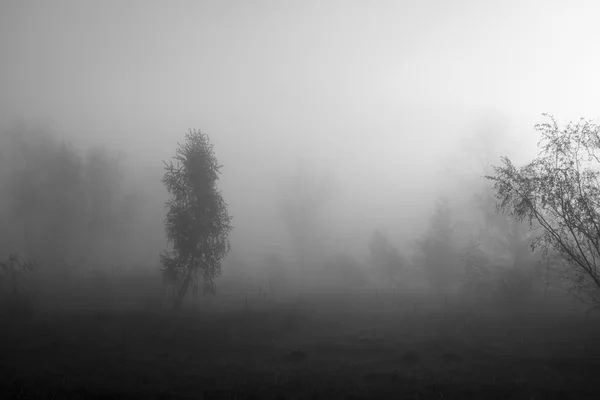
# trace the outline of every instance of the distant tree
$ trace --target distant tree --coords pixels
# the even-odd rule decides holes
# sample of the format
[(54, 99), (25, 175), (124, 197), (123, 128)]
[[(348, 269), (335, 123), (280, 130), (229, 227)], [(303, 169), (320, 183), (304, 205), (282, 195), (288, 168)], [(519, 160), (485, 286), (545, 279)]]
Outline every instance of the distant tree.
[(399, 251), (379, 229), (376, 229), (372, 235), (369, 244), (370, 257), (372, 266), (377, 270), (383, 280), (392, 283), (396, 285), (400, 284), (400, 275), (406, 268), (407, 261), (406, 260)]
[(462, 259), (464, 263), (464, 273), (462, 281), (461, 292), (466, 295), (474, 297), (479, 301), (484, 300), (500, 301), (502, 305), (511, 307), (511, 312), (518, 312), (526, 309), (528, 299), (533, 292), (533, 280), (532, 271), (516, 265), (506, 264), (501, 261), (490, 259), (486, 253), (481, 249), (480, 244), (472, 237), (467, 245), (462, 248)]
[(476, 235), (471, 237), (466, 245), (461, 249), (464, 272), (462, 290), (464, 294), (474, 295), (480, 298), (499, 300), (505, 305), (511, 306), (514, 311), (523, 310), (534, 291), (537, 273), (538, 282), (542, 282), (542, 275), (539, 269), (540, 264), (537, 255), (529, 250), (529, 240), (531, 232), (528, 226), (496, 211), (494, 197), (490, 187), (475, 196), (475, 205), (479, 212), (480, 224), (475, 231)]
[(484, 296), (489, 294), (492, 285), (489, 264), (489, 258), (485, 252), (481, 249), (481, 244), (472, 236), (462, 250), (462, 255), (465, 269), (462, 289), (464, 293), (478, 297)]
[(314, 256), (319, 253), (319, 246), (323, 240), (316, 234), (325, 230), (321, 223), (324, 210), (335, 194), (335, 187), (330, 176), (317, 177), (311, 174), (306, 170), (305, 165), (301, 163), (295, 175), (290, 181), (291, 185), (285, 198), (281, 202), (280, 214), (285, 227), (291, 237), (293, 246), (297, 254), (299, 262), (305, 266), (314, 261)]
[(122, 153), (111, 151), (104, 147), (96, 146), (89, 148), (85, 156), (83, 167), (83, 178), (86, 186), (87, 202), (86, 217), (82, 229), (81, 235), (85, 237), (85, 252), (89, 259), (95, 260), (101, 264), (107, 264), (114, 261), (115, 256), (124, 257), (132, 251), (124, 245), (132, 231), (133, 223), (143, 207), (143, 203), (139, 195), (131, 190), (125, 185), (124, 162), (125, 157)]
[(84, 178), (89, 187), (88, 191), (90, 195), (89, 200), (89, 218), (88, 222), (99, 231), (110, 231), (111, 224), (121, 216), (113, 214), (114, 204), (123, 186), (123, 174), (121, 166), (122, 160), (122, 155), (112, 154), (105, 148), (101, 147), (92, 147), (87, 151), (85, 162)]
[(77, 151), (66, 142), (58, 140), (48, 132), (20, 130), (11, 135), (9, 145), (12, 151), (10, 169), (7, 187), (8, 205), (10, 212), (22, 223), (23, 241), (23, 250), (27, 257), (33, 257), (55, 267), (64, 266), (71, 250), (71, 245), (77, 237), (77, 227), (86, 209), (86, 188), (82, 176), (82, 161)]
[[(5, 213), (5, 222), (0, 228), (4, 236), (9, 236), (11, 242), (9, 252), (17, 250), (25, 256), (34, 258), (44, 267), (40, 271), (56, 273), (60, 271), (72, 275), (76, 268), (92, 259), (100, 265), (114, 262), (117, 257), (128, 252), (126, 236), (134, 225), (141, 203), (133, 191), (124, 185), (124, 168), (121, 157), (105, 148), (93, 147), (83, 154), (75, 147), (48, 130), (38, 130), (24, 126), (18, 126), (3, 133), (0, 138), (7, 155), (3, 157), (1, 172), (3, 184), (0, 193), (0, 214)], [(67, 276), (60, 273), (59, 280)]]
[(583, 118), (577, 123), (571, 122), (561, 128), (552, 116), (545, 114), (551, 121), (534, 126), (542, 137), (538, 145), (540, 152), (537, 158), (521, 168), (515, 167), (509, 158), (503, 157), (501, 166), (494, 167), (494, 174), (485, 177), (493, 182), (499, 210), (507, 213), (519, 221), (527, 220), (539, 233), (530, 244), (532, 249), (540, 248), (544, 254), (555, 251), (569, 266), (567, 277), (572, 284), (572, 294), (586, 303), (600, 306), (600, 198), (599, 171), (600, 126)]
[(34, 311), (34, 300), (38, 291), (32, 281), (32, 275), (37, 265), (34, 261), (25, 259), (15, 254), (11, 254), (6, 261), (0, 261), (0, 299), (0, 310), (7, 312), (10, 316), (17, 317), (31, 316)]
[(366, 286), (369, 281), (365, 272), (354, 257), (344, 254), (338, 254), (331, 259), (332, 265), (332, 269), (335, 275), (336, 280), (343, 286), (350, 289), (358, 289)]
[(483, 191), (475, 196), (475, 205), (480, 214), (480, 218), (482, 223), (477, 232), (481, 242), (485, 245), (484, 248), (492, 258), (501, 259), (506, 263), (516, 268), (528, 268), (533, 266), (537, 261), (535, 254), (530, 251), (530, 239), (533, 233), (527, 224), (516, 220), (506, 215), (497, 212), (494, 192), (492, 187), (486, 187)]
[(527, 299), (533, 294), (536, 284), (543, 282), (544, 277), (541, 267), (541, 258), (539, 252), (532, 252), (529, 246), (534, 233), (527, 224), (516, 220), (504, 214), (498, 213), (496, 209), (493, 188), (489, 187), (477, 197), (477, 205), (484, 223), (478, 233), (481, 242), (485, 244), (484, 248), (490, 258), (491, 264), (497, 271), (493, 271), (499, 284), (501, 294), (516, 307), (522, 307)]
[(416, 241), (416, 254), (415, 259), (416, 265), (424, 271), (433, 289), (440, 293), (445, 293), (458, 281), (460, 256), (455, 242), (454, 233), (455, 226), (452, 222), (451, 211), (448, 201), (441, 197), (436, 203), (436, 207), (433, 215), (430, 220), (429, 229), (420, 239)]
[(172, 198), (166, 203), (168, 211), (165, 223), (167, 237), (172, 246), (172, 250), (165, 250), (161, 257), (163, 273), (172, 278), (183, 275), (183, 280), (174, 302), (174, 309), (179, 310), (191, 284), (197, 289), (198, 277), (202, 278), (205, 291), (213, 292), (215, 279), (221, 274), (221, 261), (230, 249), (228, 235), (232, 228), (230, 224), (232, 219), (229, 215), (226, 204), (217, 188), (218, 175), (221, 167), (218, 163), (208, 136), (197, 130), (191, 130), (186, 135), (186, 143), (180, 144), (173, 159), (178, 163), (165, 163), (165, 173), (162, 180)]
[(291, 279), (290, 272), (286, 266), (282, 256), (276, 253), (273, 253), (266, 256), (264, 260), (264, 271), (266, 276), (268, 287), (271, 292), (286, 291), (291, 283)]

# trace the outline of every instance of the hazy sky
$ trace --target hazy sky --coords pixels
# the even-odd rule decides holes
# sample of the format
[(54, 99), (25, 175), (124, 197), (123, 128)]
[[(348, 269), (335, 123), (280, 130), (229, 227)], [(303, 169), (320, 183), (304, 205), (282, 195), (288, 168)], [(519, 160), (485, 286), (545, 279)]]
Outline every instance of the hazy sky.
[[(479, 128), (486, 115), (506, 119), (513, 130), (528, 133), (527, 146), (536, 142), (529, 135), (542, 112), (552, 112), (560, 119), (600, 115), (600, 53), (598, 49), (600, 4), (596, 1), (135, 1), (2, 1), (0, 8), (0, 116), (4, 125), (20, 118), (45, 123), (83, 143), (104, 142), (124, 149), (140, 170), (155, 164), (160, 175), (160, 160), (169, 158), (188, 128), (199, 128), (210, 134), (223, 167), (223, 189), (236, 215), (236, 226), (248, 234), (255, 229), (273, 232), (269, 224), (259, 227), (262, 216), (273, 206), (264, 201), (279, 192), (279, 182), (296, 169), (299, 154), (308, 159), (317, 173), (328, 171), (340, 181), (339, 219), (350, 225), (372, 212), (374, 222), (364, 223), (365, 236), (379, 223), (396, 224), (390, 213), (401, 204), (406, 207), (432, 205), (440, 158), (466, 130)], [(411, 224), (410, 217), (400, 216), (398, 223)]]

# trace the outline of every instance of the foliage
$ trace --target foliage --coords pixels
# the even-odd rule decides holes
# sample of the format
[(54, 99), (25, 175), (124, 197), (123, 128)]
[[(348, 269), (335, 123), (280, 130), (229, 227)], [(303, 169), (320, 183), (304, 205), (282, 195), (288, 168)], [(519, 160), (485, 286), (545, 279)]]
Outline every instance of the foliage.
[(174, 304), (175, 309), (180, 307), (190, 285), (197, 285), (198, 277), (202, 278), (205, 291), (213, 292), (215, 288), (214, 283), (221, 271), (221, 261), (230, 249), (228, 235), (232, 228), (230, 224), (232, 218), (228, 214), (227, 205), (217, 189), (218, 174), (221, 167), (218, 163), (208, 136), (196, 130), (190, 130), (186, 135), (186, 143), (179, 144), (174, 159), (177, 163), (165, 163), (165, 173), (162, 181), (171, 196), (166, 205), (169, 209), (165, 221), (166, 235), (173, 248), (165, 251), (161, 258), (164, 274), (172, 279), (183, 275), (183, 281)]
[(592, 122), (582, 119), (577, 123), (570, 123), (561, 129), (551, 115), (550, 122), (538, 124), (534, 128), (543, 136), (537, 146), (541, 149), (538, 157), (525, 166), (516, 168), (508, 157), (502, 158), (502, 165), (494, 168), (494, 175), (485, 177), (493, 182), (499, 209), (520, 221), (526, 220), (541, 233), (531, 243), (533, 249), (540, 248), (545, 256), (551, 251), (555, 252), (571, 266), (568, 277), (573, 287), (573, 293), (585, 303), (599, 304), (600, 274), (599, 268), (600, 254), (600, 188), (598, 182), (599, 172), (600, 127)]
[(389, 240), (383, 232), (376, 228), (372, 235), (369, 244), (370, 257), (372, 266), (377, 270), (383, 280), (391, 282), (395, 284), (399, 284), (400, 275), (406, 268), (407, 262), (406, 260), (399, 251)]

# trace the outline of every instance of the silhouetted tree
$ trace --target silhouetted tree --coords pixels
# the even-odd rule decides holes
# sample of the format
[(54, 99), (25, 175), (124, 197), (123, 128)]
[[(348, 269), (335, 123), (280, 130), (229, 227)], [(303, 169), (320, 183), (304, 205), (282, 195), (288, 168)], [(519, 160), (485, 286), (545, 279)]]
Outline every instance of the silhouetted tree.
[(202, 278), (205, 290), (214, 292), (214, 281), (221, 273), (221, 261), (230, 249), (228, 235), (232, 228), (230, 224), (232, 218), (229, 216), (226, 204), (217, 188), (218, 175), (221, 167), (218, 163), (208, 136), (197, 130), (191, 130), (186, 135), (186, 143), (180, 144), (173, 159), (178, 163), (165, 163), (165, 171), (163, 182), (171, 196), (166, 205), (169, 208), (165, 222), (167, 238), (174, 248), (165, 251), (161, 257), (164, 275), (174, 277), (183, 275), (183, 280), (174, 302), (174, 309), (179, 310), (191, 284), (196, 285), (198, 276)]
[(494, 167), (494, 174), (485, 177), (493, 182), (499, 210), (507, 213), (519, 221), (527, 220), (531, 227), (541, 228), (540, 233), (531, 243), (532, 249), (541, 248), (544, 254), (553, 251), (562, 257), (570, 267), (568, 277), (573, 285), (572, 293), (584, 302), (598, 305), (600, 301), (600, 187), (599, 183), (600, 173), (598, 169), (600, 144), (600, 127), (595, 123), (582, 119), (577, 123), (570, 122), (562, 129), (551, 115), (543, 114), (551, 119), (548, 123), (536, 124), (535, 129), (543, 136), (538, 144), (540, 152), (537, 158), (521, 168), (515, 167), (509, 158), (503, 157), (501, 166)]

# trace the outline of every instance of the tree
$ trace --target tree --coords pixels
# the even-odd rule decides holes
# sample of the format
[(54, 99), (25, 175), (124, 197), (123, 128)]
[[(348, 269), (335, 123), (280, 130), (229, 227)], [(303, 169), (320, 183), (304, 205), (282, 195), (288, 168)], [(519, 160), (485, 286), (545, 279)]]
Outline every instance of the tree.
[[(47, 272), (55, 273), (61, 271), (70, 274), (74, 272), (71, 264), (92, 260), (101, 265), (115, 261), (115, 255), (124, 255), (131, 252), (127, 239), (141, 205), (138, 197), (124, 183), (124, 167), (121, 156), (103, 147), (93, 147), (83, 154), (75, 147), (50, 131), (18, 126), (0, 134), (6, 155), (2, 160), (1, 170), (0, 213), (5, 215), (5, 223), (0, 226), (0, 231), (11, 229), (10, 233), (0, 232), (10, 237), (12, 252), (17, 248), (25, 256), (37, 259)], [(58, 280), (66, 278), (65, 274), (59, 274)]]
[(232, 228), (230, 224), (232, 218), (228, 215), (227, 205), (217, 187), (221, 165), (219, 165), (214, 154), (214, 147), (210, 142), (209, 137), (198, 130), (190, 130), (186, 135), (186, 143), (179, 144), (174, 159), (178, 164), (164, 162), (166, 171), (162, 180), (171, 197), (165, 205), (169, 208), (165, 222), (167, 239), (172, 246), (172, 250), (165, 250), (161, 256), (162, 270), (166, 277), (175, 278), (182, 275), (183, 279), (174, 302), (174, 309), (179, 310), (191, 284), (197, 290), (198, 276), (202, 278), (205, 291), (214, 292), (214, 282), (221, 272), (221, 261), (230, 249), (228, 235)]
[(524, 300), (533, 292), (536, 274), (541, 278), (539, 269), (540, 261), (539, 252), (530, 252), (530, 243), (533, 232), (527, 224), (496, 212), (494, 192), (491, 186), (475, 198), (484, 224), (479, 231), (478, 235), (494, 266), (502, 270), (496, 276), (503, 282), (502, 291), (512, 301), (516, 301), (516, 305), (520, 306), (519, 301)]
[(277, 292), (281, 291), (284, 292), (288, 291), (291, 281), (290, 271), (288, 270), (282, 257), (279, 254), (273, 253), (265, 257), (263, 263), (265, 276), (270, 292)]
[(484, 250), (488, 252), (494, 258), (500, 259), (506, 264), (519, 268), (528, 267), (535, 263), (534, 256), (529, 250), (529, 243), (532, 232), (528, 225), (507, 216), (496, 211), (496, 201), (492, 186), (486, 188), (474, 196), (475, 204), (478, 211), (482, 223), (476, 233), (484, 246)]
[(288, 188), (287, 196), (282, 199), (280, 205), (280, 214), (283, 223), (289, 234), (299, 262), (304, 268), (316, 262), (316, 258), (322, 254), (323, 237), (316, 234), (326, 232), (322, 219), (326, 208), (330, 204), (336, 193), (336, 187), (331, 176), (327, 175), (318, 176), (310, 172), (304, 162), (299, 162), (295, 176), (291, 179)]
[(400, 283), (398, 280), (400, 275), (406, 268), (407, 261), (398, 250), (380, 230), (376, 229), (372, 235), (369, 244), (371, 263), (377, 270), (381, 278), (385, 281), (391, 282), (396, 285)]
[(105, 147), (94, 146), (89, 148), (85, 156), (83, 174), (87, 196), (87, 208), (82, 235), (85, 239), (85, 256), (101, 264), (107, 264), (114, 261), (115, 255), (119, 255), (121, 259), (131, 252), (131, 246), (124, 246), (131, 234), (134, 221), (141, 211), (143, 204), (140, 196), (130, 190), (125, 183), (124, 163), (125, 157), (123, 153), (111, 151)]
[(350, 289), (359, 289), (364, 287), (368, 284), (368, 279), (366, 274), (354, 257), (341, 253), (334, 256), (331, 260), (332, 265), (331, 266), (334, 272), (336, 281), (339, 281), (343, 287)]
[(489, 259), (485, 252), (481, 249), (481, 244), (472, 236), (462, 250), (464, 266), (464, 276), (462, 288), (463, 293), (480, 299), (492, 295), (493, 287), (489, 265)]
[(454, 230), (455, 226), (452, 223), (451, 210), (447, 200), (441, 197), (436, 203), (436, 207), (433, 215), (430, 220), (430, 225), (428, 230), (424, 236), (416, 242), (417, 251), (416, 260), (416, 264), (423, 269), (433, 289), (440, 293), (445, 293), (448, 288), (457, 281), (459, 258), (459, 253), (456, 248), (454, 237)]
[(516, 168), (508, 157), (502, 157), (502, 166), (494, 166), (494, 175), (485, 175), (487, 179), (493, 181), (498, 210), (506, 213), (519, 221), (527, 221), (538, 233), (531, 242), (531, 249), (541, 248), (543, 256), (555, 251), (569, 266), (567, 278), (572, 284), (571, 293), (585, 303), (600, 306), (600, 195), (599, 172), (600, 127), (591, 121), (583, 119), (576, 123), (570, 122), (561, 129), (552, 115), (544, 114), (551, 121), (534, 126), (541, 135), (539, 156), (521, 168)]
[(0, 261), (0, 298), (2, 299), (0, 308), (4, 311), (16, 317), (31, 316), (34, 311), (34, 302), (37, 291), (32, 281), (32, 274), (37, 266), (35, 262), (31, 260), (27, 260), (15, 254), (9, 256), (7, 261)]
[(8, 174), (7, 195), (9, 212), (22, 224), (24, 253), (28, 256), (43, 260), (48, 264), (58, 267), (64, 266), (72, 248), (72, 244), (78, 236), (77, 227), (85, 211), (86, 198), (85, 185), (81, 175), (82, 171), (81, 158), (76, 150), (66, 142), (59, 140), (46, 131), (33, 131), (18, 129), (10, 137), (6, 147), (12, 151), (13, 162), (7, 166)]

